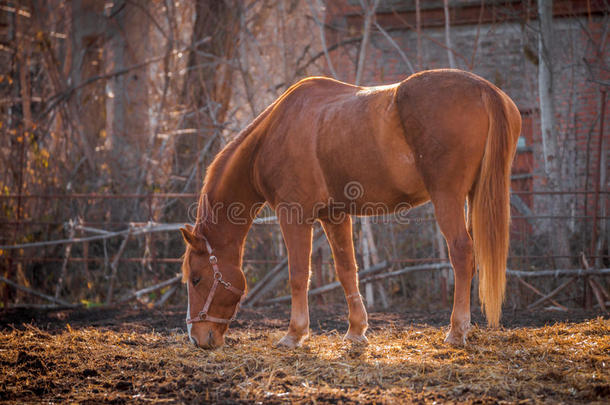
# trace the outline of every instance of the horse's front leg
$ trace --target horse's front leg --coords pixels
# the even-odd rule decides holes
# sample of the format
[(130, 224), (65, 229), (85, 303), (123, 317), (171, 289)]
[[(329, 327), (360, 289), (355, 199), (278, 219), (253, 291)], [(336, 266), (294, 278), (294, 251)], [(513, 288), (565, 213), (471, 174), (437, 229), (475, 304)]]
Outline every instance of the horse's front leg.
[(291, 314), (290, 322), (288, 331), (284, 337), (278, 342), (278, 346), (284, 346), (290, 348), (300, 347), (309, 334), (309, 324), (308, 293), (310, 270), (310, 262), (312, 239), (312, 228), (310, 224), (294, 223), (289, 219), (279, 218), (281, 228), (288, 253), (289, 270), (292, 299)]

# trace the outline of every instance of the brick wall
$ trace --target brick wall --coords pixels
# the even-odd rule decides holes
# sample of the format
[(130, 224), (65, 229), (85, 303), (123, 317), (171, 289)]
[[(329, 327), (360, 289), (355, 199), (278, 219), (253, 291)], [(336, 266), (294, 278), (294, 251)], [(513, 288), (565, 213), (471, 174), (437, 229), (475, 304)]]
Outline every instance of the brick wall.
[[(544, 189), (544, 176), (539, 125), (537, 75), (538, 51), (535, 9), (525, 7), (523, 2), (492, 2), (481, 9), (481, 2), (473, 1), (451, 2), (451, 40), (457, 67), (479, 74), (503, 89), (515, 102), (522, 112), (524, 124), (520, 152), (513, 169), (519, 180), (513, 181), (513, 190)], [(563, 180), (562, 189), (571, 190), (592, 189), (598, 153), (596, 147), (599, 138), (600, 84), (591, 80), (591, 70), (584, 61), (589, 61), (598, 79), (607, 81), (608, 77), (595, 70), (602, 60), (608, 61), (608, 56), (595, 50), (602, 39), (603, 25), (603, 4), (592, 1), (592, 15), (587, 14), (585, 1), (556, 1), (554, 25), (556, 43), (553, 54), (555, 93), (556, 134), (561, 145)], [(385, 84), (405, 79), (411, 72), (395, 47), (399, 46), (416, 70), (449, 67), (444, 34), (442, 1), (422, 2), (421, 65), (418, 64), (414, 6), (414, 1), (381, 1), (376, 20), (390, 36), (395, 45), (373, 27), (362, 81), (363, 85)], [(344, 1), (328, 2), (327, 23), (328, 44), (348, 43), (330, 54), (339, 79), (349, 82), (354, 82), (360, 42), (348, 40), (362, 36), (363, 21), (359, 1)], [(591, 198), (579, 197), (566, 197), (566, 209), (583, 213)], [(546, 200), (526, 197), (525, 202), (538, 213), (544, 213)], [(606, 119), (604, 133), (608, 133), (610, 119)], [(605, 141), (602, 154), (608, 154), (608, 145)], [(572, 230), (578, 230), (578, 224), (571, 223)], [(604, 165), (603, 181), (608, 166)], [(528, 172), (532, 174), (531, 179), (524, 175)]]

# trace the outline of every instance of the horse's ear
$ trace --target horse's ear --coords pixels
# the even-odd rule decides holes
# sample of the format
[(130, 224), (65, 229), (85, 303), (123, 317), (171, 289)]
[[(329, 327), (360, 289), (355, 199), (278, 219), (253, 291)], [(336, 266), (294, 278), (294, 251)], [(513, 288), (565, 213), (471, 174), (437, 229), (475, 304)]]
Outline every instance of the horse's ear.
[(186, 224), (181, 229), (180, 227), (180, 231), (185, 241), (193, 250), (198, 251), (202, 251), (203, 246), (204, 244), (203, 240), (194, 234), (192, 225)]

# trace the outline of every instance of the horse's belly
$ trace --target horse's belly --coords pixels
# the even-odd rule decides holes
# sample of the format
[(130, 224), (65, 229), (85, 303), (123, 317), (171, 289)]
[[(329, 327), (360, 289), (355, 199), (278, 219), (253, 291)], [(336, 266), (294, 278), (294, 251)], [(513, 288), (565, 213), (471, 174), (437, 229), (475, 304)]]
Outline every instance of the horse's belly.
[(353, 147), (345, 151), (343, 155), (335, 154), (322, 159), (322, 169), (328, 192), (328, 208), (336, 212), (342, 209), (352, 215), (361, 215), (365, 216), (390, 214), (398, 210), (402, 211), (407, 207), (414, 207), (428, 201), (429, 197), (423, 181), (416, 167), (414, 155), (404, 140), (397, 136), (394, 142), (388, 142), (382, 145), (368, 145), (369, 147)]
[(342, 210), (352, 215), (373, 216), (390, 214), (394, 212), (412, 208), (429, 200), (429, 196), (420, 175), (416, 169), (412, 155), (406, 154), (386, 153), (386, 159), (378, 160), (368, 160), (359, 164), (355, 162), (351, 167), (335, 167), (333, 174), (326, 176), (329, 192), (328, 209), (334, 212)]

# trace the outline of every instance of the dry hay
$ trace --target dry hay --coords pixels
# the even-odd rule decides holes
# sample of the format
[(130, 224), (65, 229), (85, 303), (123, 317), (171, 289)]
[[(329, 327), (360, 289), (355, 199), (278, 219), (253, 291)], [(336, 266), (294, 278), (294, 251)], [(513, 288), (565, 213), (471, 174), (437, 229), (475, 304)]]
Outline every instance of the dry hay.
[(67, 329), (51, 334), (30, 325), (24, 329), (4, 332), (0, 337), (0, 400), (11, 402), (39, 401), (68, 402), (199, 402), (204, 400), (233, 403), (259, 401), (265, 403), (296, 402), (370, 403), (422, 402), (533, 403), (606, 403), (610, 398), (610, 320), (599, 318), (587, 322), (572, 324), (561, 323), (546, 327), (499, 330), (473, 329), (467, 348), (450, 348), (443, 343), (445, 330), (429, 326), (398, 328), (389, 325), (370, 334), (370, 346), (354, 346), (344, 343), (337, 331), (312, 335), (302, 348), (291, 350), (275, 349), (274, 344), (281, 336), (281, 331), (255, 330), (239, 330), (231, 332), (227, 347), (213, 351), (194, 350), (182, 333), (120, 332), (91, 328)]

